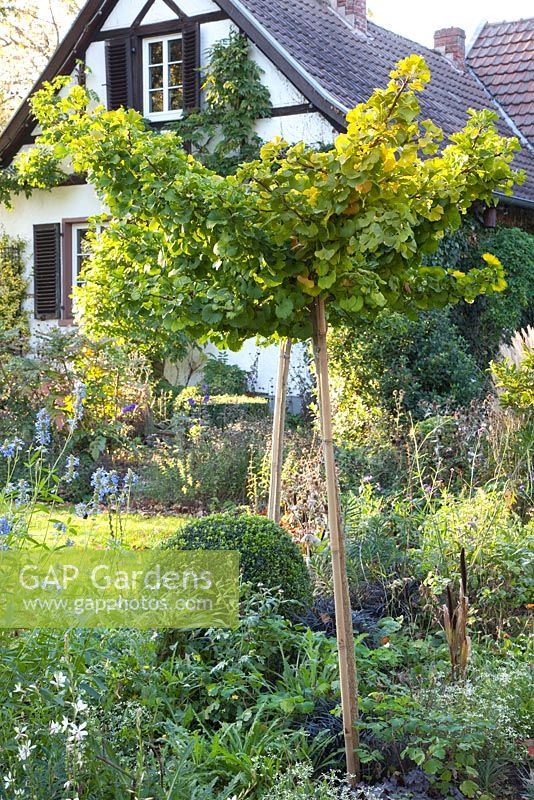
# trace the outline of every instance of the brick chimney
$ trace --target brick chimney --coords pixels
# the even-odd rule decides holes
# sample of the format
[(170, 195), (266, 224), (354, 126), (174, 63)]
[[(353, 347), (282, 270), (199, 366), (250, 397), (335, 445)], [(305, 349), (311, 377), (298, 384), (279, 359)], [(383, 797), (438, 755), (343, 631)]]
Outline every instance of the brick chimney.
[(366, 0), (329, 0), (336, 11), (342, 14), (352, 26), (364, 33), (367, 33), (367, 15)]
[(447, 57), (461, 70), (465, 70), (465, 41), (466, 35), (463, 29), (456, 27), (451, 27), (438, 30), (434, 34), (434, 49)]

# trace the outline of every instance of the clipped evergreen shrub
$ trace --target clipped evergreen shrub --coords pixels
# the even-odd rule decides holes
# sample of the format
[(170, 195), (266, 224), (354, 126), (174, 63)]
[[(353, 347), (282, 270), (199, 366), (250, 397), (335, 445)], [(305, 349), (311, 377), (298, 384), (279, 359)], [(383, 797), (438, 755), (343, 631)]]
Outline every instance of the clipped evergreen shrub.
[(311, 601), (312, 587), (308, 570), (298, 548), (286, 531), (265, 517), (249, 515), (238, 516), (222, 514), (217, 514), (193, 520), (180, 529), (178, 533), (163, 543), (163, 549), (174, 549), (237, 550), (240, 554), (241, 573), (244, 581), (251, 583), (254, 589), (261, 585), (271, 589), (280, 588), (285, 599), (295, 608)]

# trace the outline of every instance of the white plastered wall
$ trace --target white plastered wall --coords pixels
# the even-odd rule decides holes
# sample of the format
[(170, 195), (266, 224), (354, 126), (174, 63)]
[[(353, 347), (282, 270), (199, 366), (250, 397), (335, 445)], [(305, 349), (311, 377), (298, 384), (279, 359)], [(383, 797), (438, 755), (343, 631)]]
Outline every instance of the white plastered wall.
[[(51, 192), (37, 192), (30, 198), (16, 198), (12, 212), (0, 207), (0, 224), (10, 235), (23, 237), (27, 244), (25, 255), (28, 282), (30, 286), (26, 306), (29, 311), (32, 334), (36, 335), (57, 326), (55, 321), (38, 321), (33, 318), (32, 253), (33, 225), (54, 222), (72, 218), (85, 218), (101, 212), (101, 207), (92, 188), (88, 186), (70, 186), (56, 189)], [(315, 112), (281, 116), (259, 120), (256, 127), (259, 136), (266, 141), (278, 136), (292, 142), (303, 140), (310, 144), (332, 141), (335, 131), (320, 113)], [(257, 366), (257, 390), (272, 394), (276, 380), (278, 347), (261, 348), (252, 339), (237, 353), (227, 352), (228, 362), (249, 371)], [(263, 71), (263, 81), (269, 90), (274, 108), (306, 104), (306, 99), (256, 45), (251, 44), (251, 55)], [(87, 48), (86, 59), (88, 68), (87, 85), (105, 103), (106, 96), (105, 41), (96, 41)], [(200, 26), (201, 65), (207, 65), (209, 48), (217, 41), (226, 38), (234, 26), (228, 19), (204, 23)], [(128, 27), (142, 10), (146, 0), (120, 0), (103, 27), (104, 31)], [(179, 6), (189, 15), (202, 14), (221, 10), (212, 0), (179, 0)], [(157, 0), (142, 21), (146, 24), (176, 19), (171, 9), (161, 0)], [(291, 371), (294, 376), (303, 363), (303, 349), (297, 345), (293, 350)], [(168, 378), (181, 383), (183, 376), (171, 369)], [(294, 378), (290, 382), (290, 393), (298, 390)], [(215, 354), (215, 348), (208, 348)]]

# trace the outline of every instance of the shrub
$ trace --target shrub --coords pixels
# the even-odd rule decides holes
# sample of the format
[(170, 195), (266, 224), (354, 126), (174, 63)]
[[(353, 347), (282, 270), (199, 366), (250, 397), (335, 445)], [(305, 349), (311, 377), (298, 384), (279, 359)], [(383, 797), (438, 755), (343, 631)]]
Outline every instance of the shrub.
[[(382, 312), (371, 326), (358, 326), (333, 333), (330, 338), (333, 373), (338, 405), (342, 413), (347, 412), (347, 426), (341, 439), (347, 441), (355, 440), (353, 431), (361, 427), (358, 417), (372, 409), (374, 418), (380, 419), (380, 412), (394, 412), (398, 407), (421, 418), (428, 403), (441, 403), (453, 409), (467, 404), (481, 391), (482, 377), (464, 339), (458, 333), (450, 318), (449, 310), (438, 310), (421, 314), (417, 320), (410, 320), (396, 313)], [(358, 404), (364, 406), (359, 412)]]
[(525, 331), (518, 332), (512, 339), (512, 347), (502, 348), (504, 357), (503, 361), (491, 365), (493, 377), (500, 394), (499, 398), (502, 405), (521, 412), (532, 412), (534, 408), (534, 328), (529, 326)]
[(144, 357), (122, 350), (109, 341), (96, 343), (75, 332), (69, 333), (56, 331), (40, 337), (37, 351), (31, 358), (13, 357), (3, 366), (3, 381), (0, 390), (0, 435), (11, 435), (15, 429), (19, 435), (25, 436), (32, 430), (34, 413), (43, 406), (47, 407), (54, 428), (65, 433), (68, 429), (67, 418), (72, 414), (73, 392), (77, 382), (81, 381), (85, 387), (84, 413), (71, 444), (73, 451), (89, 453), (96, 462), (104, 452), (108, 451), (144, 430), (147, 419), (150, 368)]
[(505, 268), (507, 288), (504, 292), (478, 298), (472, 305), (460, 304), (453, 312), (453, 318), (481, 367), (486, 368), (489, 360), (495, 356), (502, 340), (509, 341), (514, 331), (534, 322), (534, 303), (532, 293), (534, 282), (534, 236), (517, 228), (497, 228), (496, 230), (479, 232), (476, 237), (476, 246), (471, 249), (469, 263), (476, 263), (484, 252), (490, 251), (501, 260)]
[(163, 545), (164, 548), (221, 550), (238, 550), (240, 554), (242, 575), (244, 580), (256, 587), (260, 585), (270, 588), (281, 588), (284, 597), (291, 605), (307, 603), (311, 598), (312, 590), (310, 577), (304, 561), (296, 545), (284, 530), (271, 521), (263, 517), (248, 515), (235, 516), (220, 514), (191, 521)]
[(211, 395), (218, 395), (231, 394), (236, 395), (241, 394), (247, 389), (247, 372), (236, 365), (229, 365), (223, 353), (220, 357), (214, 358), (209, 358), (203, 368), (203, 381)]

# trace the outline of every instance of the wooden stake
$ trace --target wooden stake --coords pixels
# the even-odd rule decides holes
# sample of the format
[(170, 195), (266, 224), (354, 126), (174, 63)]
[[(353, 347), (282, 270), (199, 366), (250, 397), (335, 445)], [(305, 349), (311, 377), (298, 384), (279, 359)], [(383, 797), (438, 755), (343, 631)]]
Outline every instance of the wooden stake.
[(280, 515), (284, 436), (287, 390), (291, 349), (291, 339), (283, 339), (280, 344), (276, 392), (274, 409), (273, 422), (271, 465), (268, 511), (268, 517), (276, 523), (280, 523)]
[(318, 397), (320, 412), (323, 450), (327, 483), (328, 517), (332, 565), (342, 710), (347, 772), (352, 786), (359, 781), (360, 776), (358, 717), (358, 695), (351, 607), (346, 565), (345, 546), (342, 528), (338, 487), (335, 465), (332, 426), (332, 419), (326, 339), (327, 327), (324, 300), (317, 297), (312, 309), (313, 338), (318, 387)]

